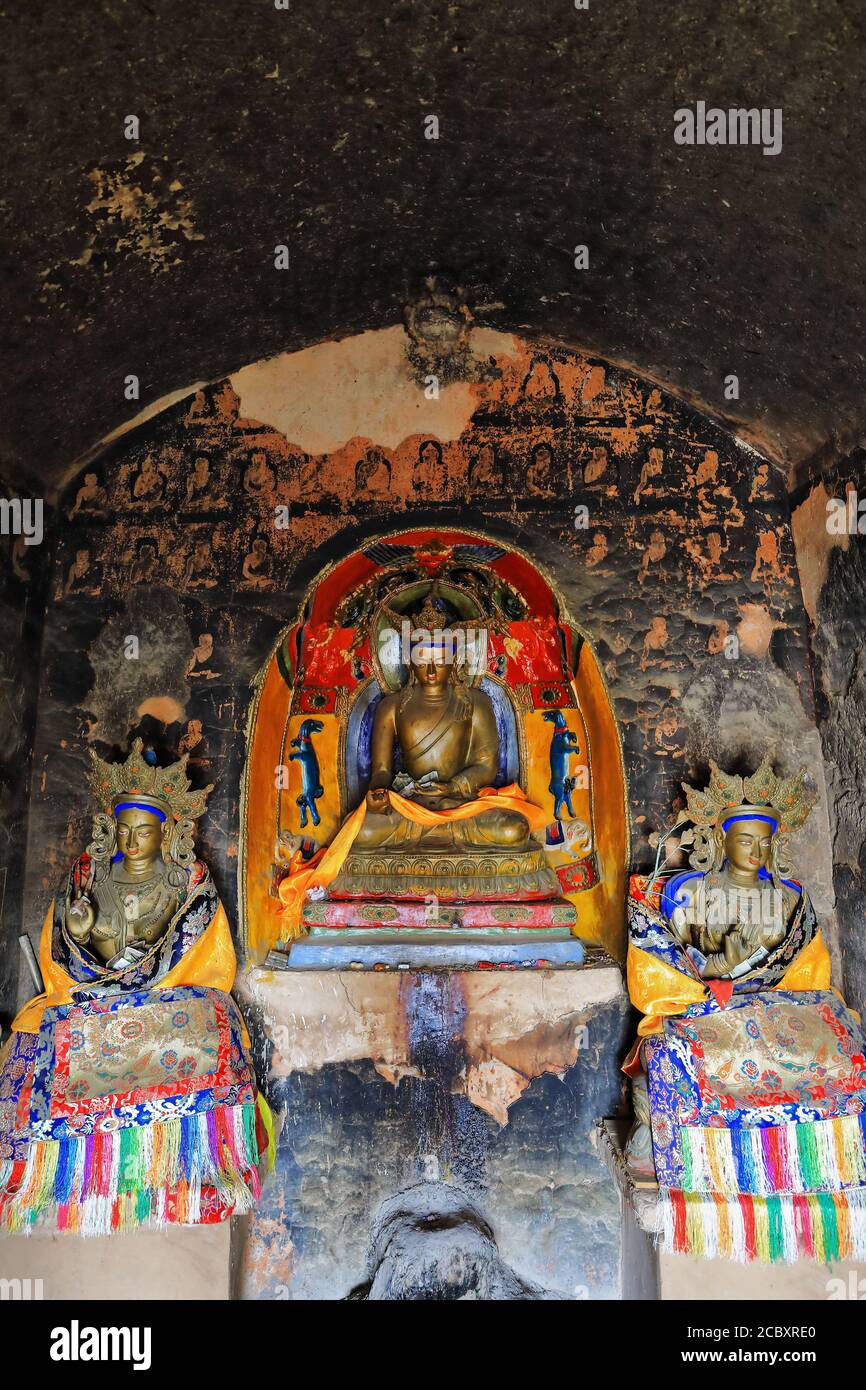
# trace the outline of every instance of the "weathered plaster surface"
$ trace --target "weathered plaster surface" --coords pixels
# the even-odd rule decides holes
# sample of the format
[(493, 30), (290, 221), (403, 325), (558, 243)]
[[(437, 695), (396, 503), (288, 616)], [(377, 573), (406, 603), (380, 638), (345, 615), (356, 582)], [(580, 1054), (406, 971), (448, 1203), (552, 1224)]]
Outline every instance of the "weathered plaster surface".
[(863, 617), (866, 612), (866, 547), (863, 534), (827, 533), (827, 502), (831, 497), (845, 502), (853, 492), (855, 525), (860, 519), (856, 504), (866, 493), (866, 465), (862, 448), (833, 468), (827, 468), (823, 481), (803, 491), (794, 514), (798, 558), (814, 626), (812, 640), (815, 661), (817, 709), (827, 781), (833, 869), (839, 924), (839, 943), (845, 994), (852, 1007), (866, 1008), (866, 751), (866, 662), (864, 655)]
[(827, 504), (832, 495), (823, 480), (810, 489), (792, 512), (791, 521), (801, 585), (806, 610), (813, 625), (817, 623), (819, 597), (828, 576), (830, 557), (834, 548), (848, 549), (851, 539), (846, 532), (838, 533), (829, 530), (827, 524)]
[[(596, 1120), (622, 1109), (624, 1082), (618, 1067), (634, 1031), (634, 1016), (625, 1003), (619, 971), (564, 972), (546, 1000), (553, 972), (514, 975), (492, 982), (481, 972), (394, 976), (359, 974), (310, 986), (306, 973), (252, 977), (260, 1008), (246, 1000), (258, 1068), (282, 1117), (276, 1168), (252, 1221), (240, 1264), (240, 1296), (247, 1298), (426, 1297), (451, 1259), (501, 1287), (516, 1278), (552, 1295), (590, 1299), (620, 1295), (620, 1216), (618, 1191), (591, 1143)], [(381, 1262), (373, 1257), (388, 1207), (403, 1212), (377, 1291), (360, 1292)], [(507, 1070), (511, 1079), (470, 1092), (465, 1080), (483, 1051), (488, 1059), (475, 1066), (483, 1078), (492, 1070)], [(426, 1231), (451, 1231), (446, 1248), (417, 1243)], [(488, 1235), (479, 1234), (477, 1217), (455, 1219), (454, 1209), (479, 1212)], [(588, 1029), (577, 1049), (572, 1043), (577, 1019)], [(578, 981), (603, 974), (594, 988)], [(395, 1061), (391, 1068), (380, 1059), (386, 1050)]]
[[(5, 1030), (15, 1012), (20, 987), (31, 994), (34, 984), (25, 970), (17, 941), (22, 929), (27, 818), (40, 671), (40, 648), (45, 605), (48, 559), (45, 545), (25, 545), (21, 537), (2, 535), (0, 539), (0, 1024)], [(0, 477), (0, 498), (9, 499), (17, 494)], [(50, 516), (46, 508), (43, 525), (50, 525)]]
[[(625, 998), (620, 968), (612, 965), (578, 970), (478, 971), (442, 973), (440, 988), (448, 997), (448, 1009), (463, 1050), (463, 1062), (451, 1085), (504, 1126), (510, 1108), (533, 1078), (549, 1072), (561, 1075), (573, 1066), (586, 1039), (588, 1021), (598, 1009)], [(396, 1084), (403, 1076), (422, 1074), (414, 1057), (413, 1031), (425, 1010), (426, 977), (402, 972), (306, 971), (269, 971), (256, 968), (238, 980), (239, 996), (261, 1015), (263, 1028), (271, 1047), (269, 1067), (272, 1078), (318, 1070), (328, 1064), (369, 1058), (382, 1076)]]
[[(420, 390), (407, 361), (405, 330), (397, 326), (315, 346), (302, 353), (287, 353), (247, 367), (229, 377), (233, 388), (239, 393), (241, 414), (269, 424), (309, 455), (336, 452), (353, 439), (394, 449), (410, 436), (434, 435), (439, 441), (458, 440), (470, 424), (478, 398), (471, 379), (440, 386), (435, 396)], [(481, 364), (495, 357), (514, 358), (518, 351), (515, 340), (506, 334), (477, 329), (470, 334), (469, 345), (473, 358)]]

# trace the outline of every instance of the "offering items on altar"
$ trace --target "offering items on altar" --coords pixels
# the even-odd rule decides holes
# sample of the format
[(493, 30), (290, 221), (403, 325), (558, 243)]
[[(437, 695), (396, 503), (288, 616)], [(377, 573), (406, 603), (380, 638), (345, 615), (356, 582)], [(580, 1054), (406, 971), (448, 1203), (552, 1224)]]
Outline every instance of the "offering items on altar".
[(630, 880), (628, 980), (632, 1003), (645, 1014), (625, 1069), (632, 1077), (636, 1122), (625, 1151), (632, 1178), (641, 1186), (658, 1181), (664, 1248), (699, 1255), (768, 1260), (866, 1258), (866, 1035), (830, 985), (830, 959), (808, 894), (787, 864), (787, 836), (804, 825), (817, 796), (802, 774), (779, 779), (767, 756), (752, 777), (727, 776), (715, 764), (704, 792), (683, 784), (688, 803), (675, 824), (690, 824), (678, 843), (693, 846), (688, 872)]
[(249, 1210), (260, 1192), (260, 1176), (272, 1149), (270, 1113), (256, 1086), (244, 1024), (230, 995), (236, 960), (227, 921), (207, 867), (195, 856), (194, 829), (211, 789), (191, 790), (185, 758), (162, 769), (137, 739), (125, 763), (106, 764), (93, 753), (90, 785), (99, 803), (89, 847), (72, 865), (66, 883), (49, 908), (42, 931), (40, 962), (45, 990), (21, 1010), (0, 1059), (0, 1230), (27, 1230), (35, 1226), (91, 1234), (136, 1227), (210, 1222)]

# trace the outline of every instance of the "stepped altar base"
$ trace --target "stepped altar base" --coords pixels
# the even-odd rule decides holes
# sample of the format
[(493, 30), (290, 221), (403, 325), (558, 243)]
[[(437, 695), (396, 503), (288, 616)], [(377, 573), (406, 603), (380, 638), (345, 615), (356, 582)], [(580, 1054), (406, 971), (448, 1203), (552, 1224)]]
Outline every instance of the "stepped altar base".
[(359, 899), (306, 901), (303, 919), (306, 933), (291, 945), (288, 955), (273, 951), (267, 960), (273, 965), (303, 969), (446, 967), (514, 968), (550, 965), (581, 965), (587, 957), (584, 945), (573, 933), (578, 918), (573, 904), (564, 899), (539, 901), (453, 903)]
[(307, 932), (323, 934), (335, 930), (379, 930), (383, 932), (481, 930), (491, 933), (511, 930), (544, 931), (571, 929), (577, 925), (577, 912), (572, 904), (563, 899), (528, 902), (488, 902), (434, 903), (365, 898), (348, 900), (308, 901), (304, 906), (303, 921)]

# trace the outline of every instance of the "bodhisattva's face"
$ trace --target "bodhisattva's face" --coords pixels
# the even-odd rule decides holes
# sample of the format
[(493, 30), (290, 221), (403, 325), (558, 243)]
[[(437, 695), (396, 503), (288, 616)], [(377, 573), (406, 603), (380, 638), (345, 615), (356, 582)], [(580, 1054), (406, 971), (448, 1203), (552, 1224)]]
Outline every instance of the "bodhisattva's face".
[(774, 828), (764, 820), (744, 820), (736, 822), (729, 827), (724, 838), (724, 853), (730, 865), (744, 874), (756, 875), (760, 869), (766, 868), (770, 858)]
[(441, 692), (449, 684), (451, 673), (451, 663), (447, 660), (448, 654), (444, 647), (418, 645), (411, 651), (411, 662), (416, 682), (429, 689), (438, 688)]
[(124, 869), (140, 875), (158, 860), (161, 854), (164, 824), (156, 814), (137, 808), (127, 808), (119, 812), (116, 819), (117, 845), (124, 858)]

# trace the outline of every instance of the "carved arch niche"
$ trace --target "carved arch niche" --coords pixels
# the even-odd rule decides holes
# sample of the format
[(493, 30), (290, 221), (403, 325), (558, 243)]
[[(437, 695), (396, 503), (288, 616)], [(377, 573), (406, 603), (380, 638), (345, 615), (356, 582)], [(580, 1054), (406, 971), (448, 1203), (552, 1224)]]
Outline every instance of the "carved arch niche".
[[(239, 897), (242, 933), (251, 958), (261, 960), (280, 935), (277, 885), (293, 854), (308, 854), (329, 841), (367, 790), (371, 722), (378, 699), (405, 679), (400, 650), (384, 638), (383, 605), (391, 614), (414, 610), (431, 595), (447, 623), (469, 624), (464, 654), (466, 676), (487, 691), (496, 709), (501, 751), (498, 784), (517, 782), (529, 798), (550, 811), (549, 851), (564, 893), (577, 906), (579, 935), (622, 959), (624, 952), (624, 892), (629, 845), (625, 778), (619, 734), (600, 667), (588, 639), (571, 619), (551, 582), (522, 552), (479, 533), (415, 527), (375, 539), (322, 572), (306, 594), (297, 620), (284, 631), (256, 681), (247, 730), (247, 757), (242, 787)], [(562, 798), (564, 778), (569, 778), (570, 810)]]

